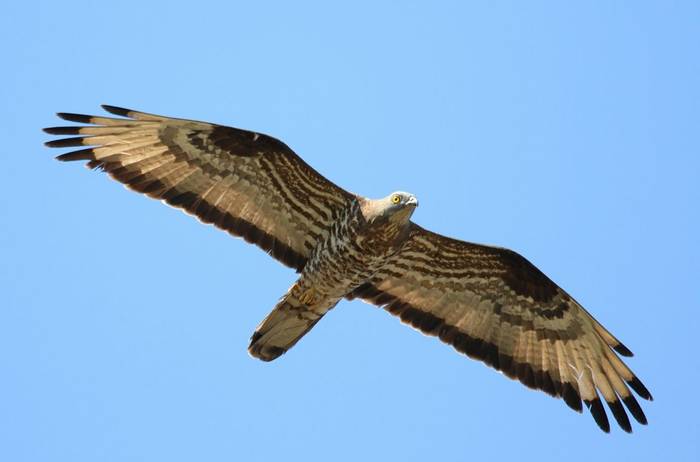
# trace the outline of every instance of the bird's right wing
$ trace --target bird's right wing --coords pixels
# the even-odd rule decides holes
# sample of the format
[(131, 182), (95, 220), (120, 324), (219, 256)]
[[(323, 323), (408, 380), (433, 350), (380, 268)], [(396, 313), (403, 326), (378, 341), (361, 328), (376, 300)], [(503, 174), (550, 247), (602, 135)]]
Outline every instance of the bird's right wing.
[(631, 426), (621, 400), (640, 424), (646, 424), (646, 417), (629, 388), (634, 389), (642, 398), (651, 399), (651, 395), (642, 383), (613, 350), (630, 357), (632, 353), (614, 337), (570, 296), (522, 256), (510, 250), (469, 243), (436, 234), (412, 224), (410, 237), (400, 252), (389, 259), (370, 281), (356, 289), (349, 298), (359, 298), (382, 307), (425, 334), (436, 336), (462, 353), (486, 363), (529, 387), (542, 390), (553, 396), (560, 397), (573, 409), (581, 412), (583, 399), (601, 429), (609, 432), (609, 423), (599, 397), (600, 392), (622, 429), (630, 432)]
[(214, 124), (166, 117), (103, 105), (105, 110), (126, 118), (118, 118), (59, 113), (60, 118), (89, 125), (46, 128), (48, 134), (81, 136), (54, 140), (46, 143), (50, 147), (94, 146), (58, 156), (61, 161), (87, 160), (87, 167), (104, 169), (113, 178), (134, 190), (163, 201), (196, 216), (203, 222), (212, 224), (261, 247), (282, 263), (301, 271), (311, 251), (326, 235), (337, 214), (353, 200), (353, 195), (337, 186), (315, 171), (282, 142), (266, 135)]

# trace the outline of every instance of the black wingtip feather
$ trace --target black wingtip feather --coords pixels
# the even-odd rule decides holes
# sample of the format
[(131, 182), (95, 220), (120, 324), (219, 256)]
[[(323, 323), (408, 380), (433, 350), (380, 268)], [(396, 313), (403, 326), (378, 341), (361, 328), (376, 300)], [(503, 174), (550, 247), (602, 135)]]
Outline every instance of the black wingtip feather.
[(56, 114), (59, 118), (73, 122), (91, 124), (94, 116), (87, 115), (81, 114), (60, 112)]
[(607, 403), (615, 419), (619, 425), (624, 431), (628, 433), (632, 433), (632, 427), (628, 417), (625, 411), (623, 406), (619, 400), (615, 400)]
[(581, 399), (579, 394), (576, 390), (569, 382), (563, 384), (562, 391), (562, 397), (567, 405), (572, 409), (578, 412), (582, 412), (582, 404)]
[(585, 402), (594, 419), (602, 431), (608, 433), (610, 432), (610, 427), (608, 419), (602, 404), (599, 398), (595, 398), (594, 400), (585, 400)]
[(44, 143), (45, 146), (54, 148), (71, 147), (80, 146), (84, 145), (85, 138), (81, 137), (74, 137), (72, 138), (65, 138), (48, 141)]
[(56, 135), (75, 135), (80, 134), (80, 129), (83, 127), (73, 126), (64, 126), (60, 127), (49, 127), (41, 129), (46, 133)]
[(638, 378), (636, 376), (631, 380), (627, 381), (628, 385), (641, 397), (652, 402), (653, 398), (651, 394), (648, 390)]
[(69, 161), (90, 160), (94, 160), (93, 149), (89, 148), (90, 149), (86, 149), (74, 151), (64, 154), (57, 156), (55, 160), (64, 161)]
[(109, 105), (104, 104), (100, 106), (106, 111), (113, 114), (125, 117), (130, 117), (129, 114), (132, 110), (120, 107)]
[(613, 347), (614, 350), (621, 355), (627, 357), (633, 357), (634, 355), (632, 351), (627, 348), (624, 344), (620, 343), (617, 344), (617, 345)]
[(647, 419), (641, 407), (637, 401), (631, 393), (628, 397), (623, 398), (623, 401), (630, 412), (637, 422), (643, 425), (647, 425)]

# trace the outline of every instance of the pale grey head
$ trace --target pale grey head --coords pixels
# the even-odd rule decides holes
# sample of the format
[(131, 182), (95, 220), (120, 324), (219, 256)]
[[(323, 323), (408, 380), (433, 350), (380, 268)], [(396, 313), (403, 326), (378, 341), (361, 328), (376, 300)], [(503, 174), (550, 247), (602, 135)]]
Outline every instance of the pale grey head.
[(407, 223), (418, 204), (418, 200), (415, 196), (409, 193), (401, 191), (396, 191), (385, 197), (379, 199), (367, 200), (363, 207), (363, 213), (370, 222), (377, 220), (388, 220), (395, 223), (405, 222)]

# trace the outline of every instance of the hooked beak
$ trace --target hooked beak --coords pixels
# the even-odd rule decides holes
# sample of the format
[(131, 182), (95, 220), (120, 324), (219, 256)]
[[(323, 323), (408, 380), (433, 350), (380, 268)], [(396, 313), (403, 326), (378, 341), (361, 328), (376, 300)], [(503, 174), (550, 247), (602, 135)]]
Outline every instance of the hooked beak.
[(411, 196), (407, 201), (406, 204), (411, 206), (416, 207), (420, 204), (415, 196)]

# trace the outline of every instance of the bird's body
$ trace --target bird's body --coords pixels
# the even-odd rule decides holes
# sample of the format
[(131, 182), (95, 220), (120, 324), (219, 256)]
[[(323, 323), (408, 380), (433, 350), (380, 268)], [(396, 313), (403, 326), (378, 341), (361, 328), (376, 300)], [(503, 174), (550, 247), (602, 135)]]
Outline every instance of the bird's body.
[(61, 113), (61, 118), (90, 125), (47, 128), (47, 133), (80, 136), (47, 142), (48, 147), (94, 146), (58, 156), (61, 161), (86, 160), (91, 168), (101, 168), (131, 189), (163, 201), (258, 246), (300, 274), (298, 279), (254, 332), (249, 348), (251, 355), (269, 362), (287, 351), (341, 300), (358, 298), (381, 307), (427, 335), (435, 336), (460, 352), (481, 361), (528, 386), (564, 400), (569, 407), (580, 412), (584, 402), (602, 430), (609, 431), (609, 423), (601, 401), (601, 396), (624, 431), (632, 431), (625, 407), (638, 422), (646, 424), (646, 417), (630, 389), (649, 401), (652, 395), (618, 355), (631, 356), (631, 352), (567, 293), (522, 256), (510, 250), (460, 241), (431, 232), (410, 221), (418, 201), (409, 193), (397, 192), (376, 201), (344, 191), (314, 170), (281, 141), (262, 134), (209, 123), (165, 117), (105, 105), (108, 111), (126, 118), (101, 117)]
[[(255, 331), (249, 350), (253, 355), (264, 360), (272, 360), (285, 352), (323, 316), (339, 302), (372, 278), (377, 271), (381, 269), (389, 257), (399, 252), (408, 237), (410, 228), (410, 217), (417, 203), (414, 197), (406, 193), (393, 193), (390, 198), (399, 197), (401, 202), (389, 205), (388, 198), (376, 200), (357, 198), (350, 201), (348, 207), (340, 211), (340, 215), (331, 227), (327, 237), (314, 248), (299, 278), (275, 308)], [(397, 213), (388, 213), (393, 207)]]

